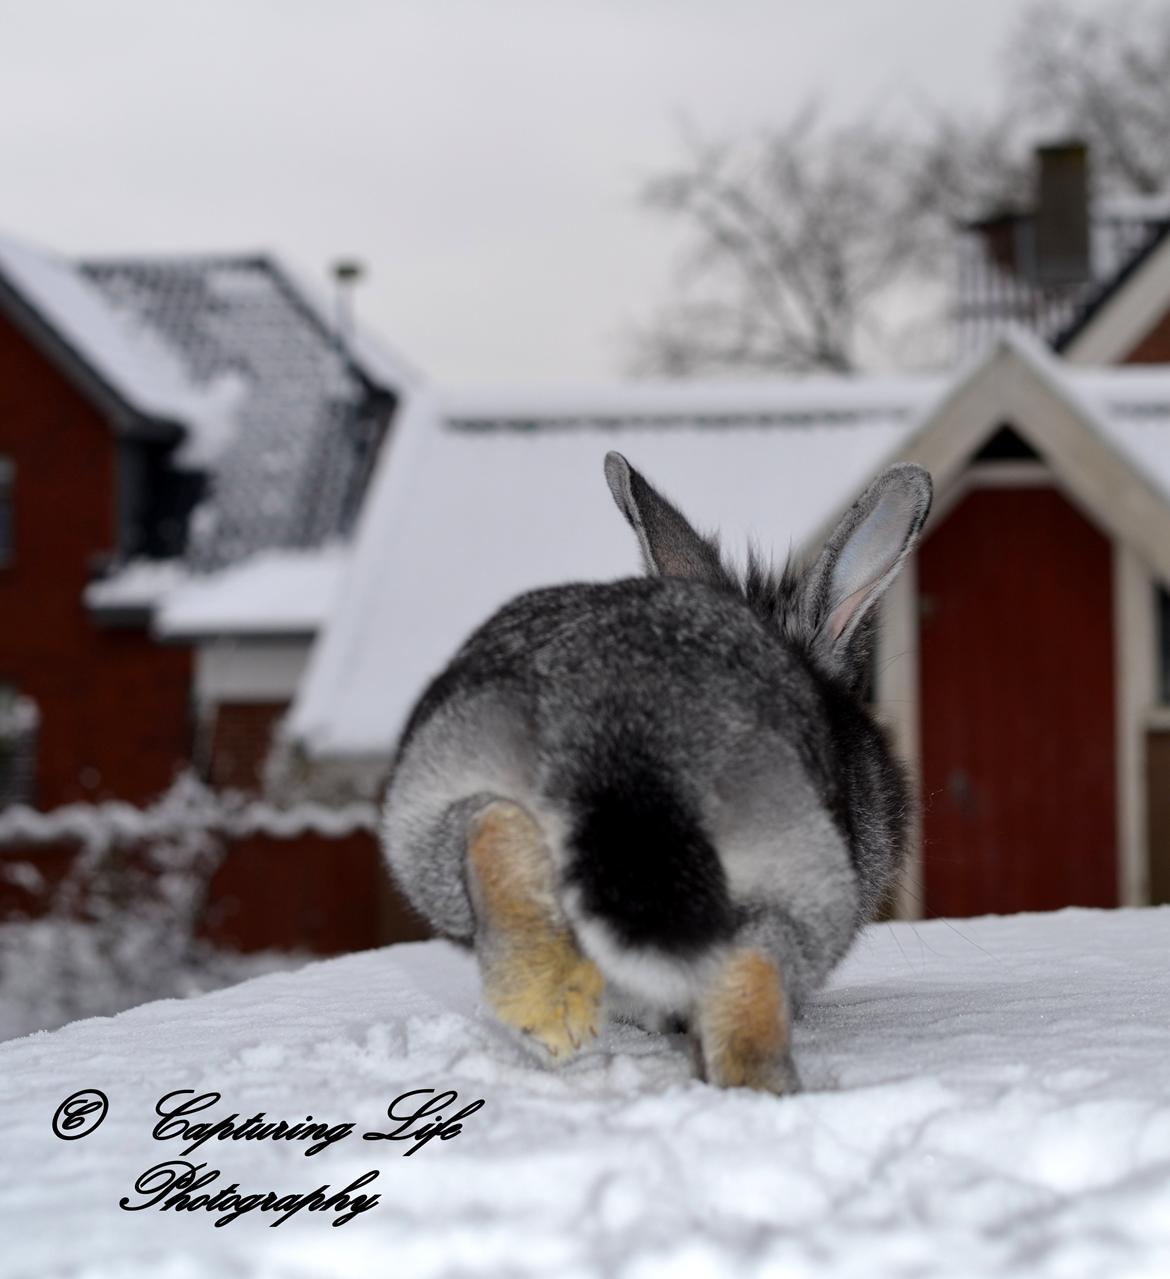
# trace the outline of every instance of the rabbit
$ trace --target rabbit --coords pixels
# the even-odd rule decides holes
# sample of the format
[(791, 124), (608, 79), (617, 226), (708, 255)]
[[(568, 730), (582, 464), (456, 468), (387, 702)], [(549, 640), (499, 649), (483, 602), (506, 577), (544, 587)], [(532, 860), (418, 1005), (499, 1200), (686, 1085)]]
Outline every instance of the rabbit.
[(772, 572), (753, 551), (742, 575), (619, 453), (608, 453), (603, 466), (613, 498), (638, 537), (647, 577), (533, 590), (510, 601), (475, 632), (420, 697), (401, 735), (388, 781), (380, 829), (385, 858), (405, 896), (439, 933), (474, 947), (487, 1001), (495, 1015), (551, 1063), (564, 1061), (599, 1033), (605, 1011), (628, 1009), (692, 1030), (703, 1075), (712, 1085), (790, 1094), (801, 1086), (791, 1051), (793, 1017), (836, 965), (893, 880), (906, 844), (910, 795), (904, 772), (865, 703), (875, 604), (914, 546), (932, 503), (931, 476), (915, 464), (891, 465), (868, 486), (809, 565)]

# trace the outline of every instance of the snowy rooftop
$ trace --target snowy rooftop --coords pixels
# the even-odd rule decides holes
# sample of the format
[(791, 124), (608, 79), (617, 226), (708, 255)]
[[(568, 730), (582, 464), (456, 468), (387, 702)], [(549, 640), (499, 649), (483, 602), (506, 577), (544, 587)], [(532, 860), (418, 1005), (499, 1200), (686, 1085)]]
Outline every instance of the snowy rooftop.
[(99, 287), (74, 262), (7, 237), (0, 237), (0, 277), (38, 310), (67, 346), (140, 415), (188, 426), (193, 439), (221, 434), (230, 408), (212, 386), (193, 377), (178, 354), (143, 322), (115, 315)]
[[(233, 395), (234, 411), (225, 429), (192, 433), (178, 459), (184, 464), (213, 470), (212, 498), (195, 519), (191, 552), (197, 565), (215, 566), (234, 562), (260, 548), (313, 546), (340, 529), (349, 515), (355, 471), (362, 464), (353, 439), (357, 416), (366, 400), (365, 382), (349, 363), (327, 318), (270, 258), (233, 256), (83, 262), (79, 268), (116, 314), (128, 324), (144, 327), (178, 354), (192, 380)], [(379, 364), (374, 381), (387, 371)]]
[(399, 417), (394, 446), (381, 463), (364, 508), (353, 559), (325, 640), (318, 648), (294, 715), (292, 731), (316, 752), (386, 753), (413, 698), (470, 630), (510, 596), (522, 590), (564, 581), (615, 578), (640, 572), (636, 542), (612, 502), (601, 467), (607, 449), (619, 448), (704, 527), (725, 529), (727, 547), (743, 549), (749, 537), (783, 557), (854, 492), (907, 435), (945, 387), (939, 380), (816, 380), (720, 387), (634, 386), (589, 393), (414, 396)]
[(395, 393), (418, 375), (363, 332), (356, 333), (347, 353), (338, 341), (334, 320), (319, 297), (274, 260), (263, 255), (215, 255), (76, 261), (7, 238), (0, 240), (0, 278), (47, 324), (73, 355), (137, 415), (182, 426), (186, 434), (175, 458), (180, 465), (211, 472), (213, 493), (194, 523), (192, 557), (204, 568), (229, 563), (263, 547), (312, 547), (339, 530), (349, 518), (363, 461), (355, 441), (357, 417), (370, 409), (369, 389)]
[(248, 636), (314, 634), (323, 624), (333, 609), (348, 550), (338, 542), (303, 551), (262, 551), (213, 574), (188, 576), (167, 593), (155, 618), (156, 631), (167, 639), (194, 638), (205, 636)]
[[(602, 580), (641, 572), (635, 539), (613, 506), (601, 469), (606, 450), (620, 449), (703, 528), (722, 530), (725, 549), (740, 557), (750, 540), (780, 558), (807, 543), (887, 460), (944, 413), (949, 394), (982, 366), (978, 363), (952, 377), (825, 379), (732, 385), (637, 385), (600, 391), (414, 395), (399, 420), (394, 447), (382, 460), (362, 516), (352, 559), (323, 639), (317, 645), (291, 718), (290, 733), (314, 754), (385, 757), (413, 700), (471, 630), (510, 596), (533, 587), (575, 580)], [(1075, 370), (1022, 339), (1009, 344), (1016, 357), (1039, 372), (1055, 394), (1069, 399), (1089, 426), (1170, 500), (1170, 369)]]
[[(6, 1273), (25, 1275), (279, 1279), (401, 1274), (423, 1279), (483, 1275), (609, 1277), (815, 1275), (819, 1279), (1089, 1279), (1150, 1279), (1170, 1273), (1170, 1027), (1170, 909), (873, 926), (796, 1030), (795, 1050), (808, 1091), (790, 1098), (717, 1091), (693, 1079), (687, 1043), (621, 1025), (559, 1072), (537, 1065), (484, 1014), (471, 958), (442, 942), (421, 943), (350, 956), (185, 1001), (166, 1001), (0, 1045), (0, 1120), (9, 1157), (0, 1162), (0, 1227)], [(152, 1138), (158, 1100), (180, 1087), (222, 1095), (191, 1121), (251, 1117), (354, 1125), (350, 1134), (308, 1157), (306, 1141), (211, 1140), (191, 1154), (210, 1195), (235, 1183), (240, 1194), (336, 1192), (373, 1171), (360, 1193), (379, 1195), (369, 1209), (334, 1229), (340, 1210), (301, 1211), (274, 1230), (272, 1210), (214, 1226), (221, 1212), (161, 1210), (135, 1182), (154, 1165), (182, 1158), (187, 1143)], [(363, 1133), (391, 1130), (386, 1107), (413, 1090), (456, 1091), (443, 1116), (482, 1100), (449, 1141), (364, 1141)], [(84, 1087), (108, 1093), (109, 1116), (85, 1138), (58, 1141), (50, 1122), (61, 1101)]]
[(122, 613), (147, 615), (185, 579), (187, 574), (181, 561), (136, 559), (124, 564), (115, 574), (89, 582), (84, 593), (84, 602), (92, 609), (112, 614)]
[(1129, 464), (1134, 473), (1149, 483), (1170, 507), (1170, 365), (1084, 367), (1066, 363), (1031, 334), (1017, 333), (1000, 341), (1013, 355), (1041, 377), (1054, 396), (1071, 406), (1087, 427)]

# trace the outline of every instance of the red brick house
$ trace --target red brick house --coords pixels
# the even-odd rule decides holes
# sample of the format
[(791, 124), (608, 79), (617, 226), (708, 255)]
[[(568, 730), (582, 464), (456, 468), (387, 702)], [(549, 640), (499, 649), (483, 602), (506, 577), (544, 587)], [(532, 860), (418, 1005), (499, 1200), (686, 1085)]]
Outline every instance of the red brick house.
[(304, 552), (347, 534), (376, 446), (390, 423), (402, 367), (361, 341), (344, 345), (318, 301), (273, 260), (256, 255), (76, 262), (3, 238), (0, 257), (0, 802), (25, 801), (45, 810), (73, 801), (116, 797), (142, 803), (167, 787), (178, 769), (208, 754), (209, 739), (249, 733), (250, 712), (233, 728), (230, 708), (214, 723), (200, 717), (196, 694), (197, 658), (191, 643), (159, 643), (150, 630), (155, 604), (181, 578), (217, 569), (274, 548)]

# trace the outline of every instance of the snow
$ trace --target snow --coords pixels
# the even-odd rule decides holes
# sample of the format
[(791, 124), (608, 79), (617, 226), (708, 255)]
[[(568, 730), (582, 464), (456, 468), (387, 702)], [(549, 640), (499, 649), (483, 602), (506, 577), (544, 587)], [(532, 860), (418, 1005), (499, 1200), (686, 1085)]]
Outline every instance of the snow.
[(114, 799), (95, 804), (69, 803), (47, 812), (17, 803), (0, 809), (0, 851), (15, 846), (28, 853), (38, 845), (56, 845), (70, 840), (86, 846), (105, 848), (118, 843), (155, 839), (196, 831), (222, 832), (239, 838), (259, 833), (282, 837), (311, 833), (340, 839), (358, 830), (376, 830), (377, 806), (359, 802), (333, 806), (309, 802), (279, 806), (238, 793), (212, 791), (192, 774), (180, 774), (167, 792), (145, 808)]
[(238, 563), (212, 573), (190, 576), (164, 599), (155, 621), (157, 633), (166, 638), (196, 638), (209, 635), (281, 635), (314, 633), (332, 610), (350, 548), (337, 542), (305, 550), (264, 550)]
[(1099, 197), (1094, 208), (1094, 216), (1100, 220), (1143, 221), (1161, 221), (1170, 219), (1170, 191), (1162, 191), (1154, 193), (1115, 192)]
[(589, 388), (502, 388), (440, 392), (439, 403), (445, 417), (462, 422), (571, 425), (594, 424), (613, 428), (625, 422), (652, 419), (700, 426), (756, 418), (761, 421), (814, 426), (861, 416), (868, 420), (890, 417), (898, 419), (930, 407), (947, 387), (949, 379), (921, 376), (846, 377), (815, 375), (806, 377), (742, 379), (734, 381), (701, 381), (641, 382)]
[(220, 442), (232, 433), (231, 416), (238, 396), (218, 383), (207, 388), (194, 385), (178, 359), (145, 325), (135, 324), (129, 314), (116, 308), (64, 257), (0, 236), (0, 275), (30, 303), (85, 363), (99, 375), (127, 403), (144, 416), (177, 422)]
[[(182, 774), (164, 795), (143, 809), (121, 801), (67, 805), (45, 813), (17, 803), (0, 807), (0, 884), (13, 883), (30, 895), (30, 921), (11, 916), (0, 924), (0, 1039), (98, 1014), (112, 1013), (151, 1000), (213, 989), (271, 969), (303, 963), (304, 956), (278, 952), (241, 956), (211, 945), (201, 934), (207, 892), (216, 870), (230, 853), (222, 837), (243, 838), (259, 833), (286, 839), (310, 832), (329, 838), (342, 838), (357, 830), (374, 831), (377, 811), (370, 803), (331, 807), (301, 802), (281, 809), (241, 794), (213, 792), (191, 774)], [(77, 850), (66, 875), (58, 880), (51, 867), (63, 845)]]
[(941, 383), (820, 381), (810, 386), (794, 383), (725, 388), (633, 387), (589, 397), (532, 395), (439, 398), (416, 392), (401, 412), (392, 446), (381, 457), (359, 521), (353, 557), (324, 637), (315, 649), (290, 719), (291, 736), (315, 754), (366, 755), (388, 752), (414, 697), (472, 629), (508, 598), (526, 589), (567, 581), (612, 579), (641, 572), (636, 540), (614, 506), (601, 466), (607, 449), (620, 449), (704, 528), (722, 527), (728, 549), (742, 551), (750, 537), (781, 559), (854, 494), (915, 426)]
[[(416, 695), (474, 627), (511, 596), (534, 587), (575, 580), (605, 580), (641, 571), (635, 540), (613, 505), (601, 473), (605, 451), (618, 448), (702, 528), (722, 530), (725, 548), (740, 558), (749, 540), (781, 559), (791, 548), (806, 549), (882, 465), (898, 459), (929, 433), (952, 429), (951, 408), (960, 391), (1003, 350), (1038, 373), (1053, 394), (1170, 504), (1170, 371), (1072, 369), (1027, 334), (1011, 334), (948, 378), (821, 378), (775, 383), (637, 385), (611, 389), (410, 395), (379, 463), (358, 525), (353, 554), (323, 634), (314, 649), (288, 723), (288, 737), (317, 759), (384, 760)], [(1000, 425), (989, 397), (989, 432)]]
[[(0, 1165), (0, 1270), (10, 1275), (294, 1277), (368, 1275), (666, 1276), (977, 1277), (1153, 1279), (1170, 1272), (1170, 1025), (1170, 909), (1150, 909), (873, 926), (798, 1028), (795, 1047), (808, 1090), (790, 1099), (716, 1090), (694, 1079), (685, 1041), (618, 1025), (568, 1067), (553, 1071), (534, 1061), (484, 1013), (471, 958), (443, 942), (414, 944), (327, 961), (181, 1002), (169, 1000), (0, 1045), (0, 1115), (7, 1157)], [(146, 1168), (181, 1157), (182, 1143), (152, 1139), (156, 1102), (176, 1088), (223, 1094), (198, 1119), (253, 1116), (356, 1126), (311, 1157), (305, 1141), (210, 1140), (190, 1157), (245, 1193), (339, 1191), (371, 1170), (377, 1203), (334, 1229), (338, 1211), (301, 1212), (272, 1230), (273, 1213), (256, 1211), (216, 1228), (216, 1213), (119, 1209)], [(483, 1099), (449, 1140), (363, 1142), (362, 1132), (388, 1130), (387, 1106), (412, 1089), (456, 1090), (443, 1115)], [(84, 1087), (108, 1093), (109, 1117), (84, 1140), (58, 1141), (49, 1124), (62, 1099)]]
[[(306, 962), (307, 954), (271, 950), (242, 954), (205, 945), (198, 950), (193, 962), (164, 970), (141, 964), (141, 955), (154, 939), (144, 930), (136, 930), (131, 920), (116, 938), (121, 954), (111, 963), (109, 934), (76, 920), (10, 920), (0, 924), (0, 1041), (62, 1026), (83, 1017), (105, 1016), (159, 996), (186, 997), (240, 982), (267, 972), (289, 970)], [(13, 863), (0, 863), (0, 878), (23, 880), (35, 889), (37, 872), (34, 862)], [(124, 963), (133, 955), (141, 981), (129, 986), (123, 979)]]
[(1146, 366), (1138, 368), (1080, 368), (1066, 365), (1032, 335), (1018, 331), (1004, 341), (1043, 378), (1055, 395), (1068, 403), (1097, 435), (1121, 456), (1136, 473), (1154, 484), (1164, 502), (1170, 503), (1170, 370), (1163, 366)]
[(225, 371), (214, 375), (201, 391), (207, 409), (200, 414), (198, 429), (190, 431), (175, 451), (174, 462), (180, 468), (199, 470), (213, 470), (238, 437), (243, 409), (249, 393), (249, 380), (238, 372)]
[(91, 582), (84, 590), (84, 600), (87, 606), (96, 610), (150, 610), (178, 586), (185, 576), (185, 566), (179, 560), (157, 560), (137, 559), (121, 565), (108, 576)]
[(1164, 366), (1148, 366), (1141, 369), (1119, 369), (1107, 375), (1101, 370), (1073, 375), (1070, 382), (1092, 414), (1097, 429), (1121, 454), (1133, 468), (1154, 483), (1164, 501), (1170, 504), (1170, 371)]
[(7, 740), (35, 731), (40, 724), (40, 711), (35, 701), (26, 695), (14, 694), (0, 690), (0, 746)]

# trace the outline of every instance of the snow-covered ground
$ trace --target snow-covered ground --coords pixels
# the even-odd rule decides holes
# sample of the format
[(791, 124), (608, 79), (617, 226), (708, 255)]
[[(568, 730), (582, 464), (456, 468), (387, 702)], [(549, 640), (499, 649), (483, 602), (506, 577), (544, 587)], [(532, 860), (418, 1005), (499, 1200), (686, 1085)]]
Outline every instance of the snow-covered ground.
[[(796, 1046), (808, 1092), (788, 1099), (714, 1090), (693, 1080), (686, 1043), (620, 1025), (570, 1066), (554, 1073), (533, 1062), (482, 1011), (472, 961), (444, 943), (420, 943), (323, 962), (185, 1001), (164, 1001), (0, 1045), (0, 1274), (188, 1278), (199, 1276), (484, 1275), (701, 1275), (1162, 1277), (1170, 1274), (1170, 909), (874, 926), (802, 1023)], [(142, 1173), (184, 1154), (186, 1142), (152, 1138), (158, 1099), (178, 1088), (223, 1095), (189, 1122), (252, 1117), (355, 1125), (312, 1156), (306, 1140), (207, 1140), (189, 1159), (222, 1172), (203, 1192), (304, 1194), (327, 1185), (318, 1201), (377, 1171), (356, 1193), (380, 1198), (334, 1229), (349, 1208), (304, 1209), (272, 1229), (277, 1212), (256, 1210), (216, 1227), (225, 1211), (128, 1210), (150, 1198)], [(408, 1091), (456, 1090), (440, 1111), (445, 1119), (482, 1098), (450, 1140), (363, 1141), (364, 1132), (394, 1129), (385, 1108)], [(83, 1087), (108, 1093), (109, 1115), (88, 1137), (64, 1142), (50, 1130), (57, 1105)], [(395, 1112), (409, 1114), (431, 1095), (417, 1094)]]

